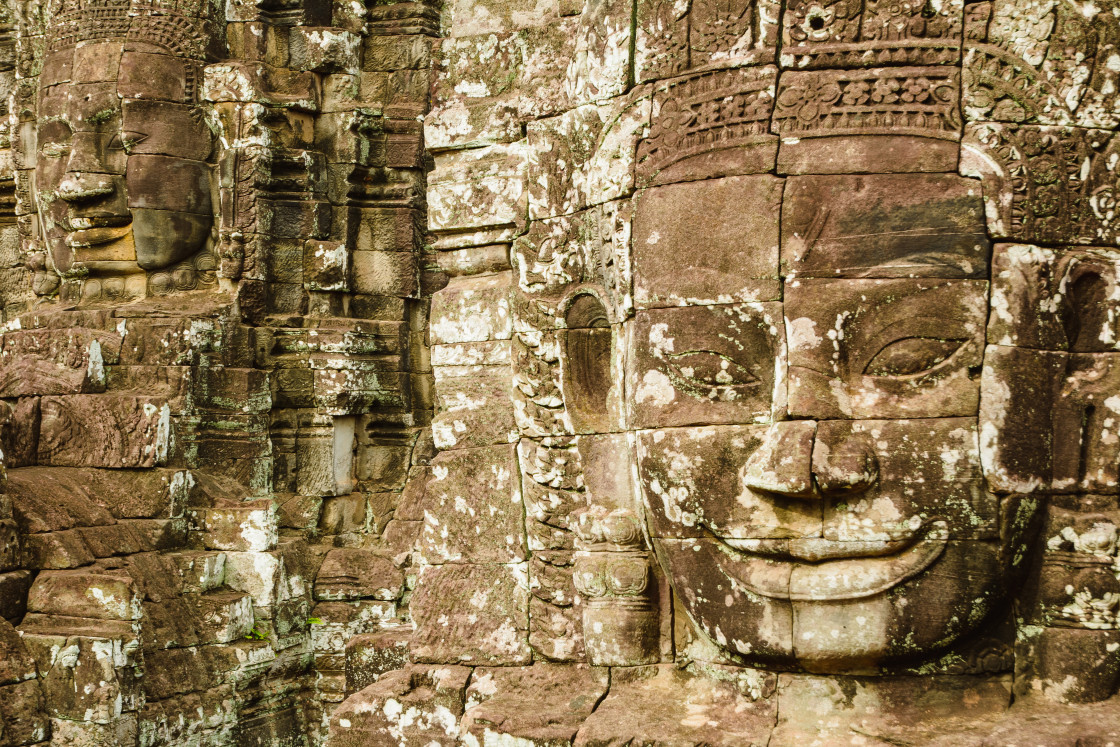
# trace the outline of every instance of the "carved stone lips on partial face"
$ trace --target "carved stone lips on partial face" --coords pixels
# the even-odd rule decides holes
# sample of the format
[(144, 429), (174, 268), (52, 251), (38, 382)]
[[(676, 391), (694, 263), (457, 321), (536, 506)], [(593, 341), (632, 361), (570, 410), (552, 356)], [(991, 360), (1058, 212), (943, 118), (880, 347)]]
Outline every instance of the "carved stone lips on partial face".
[(115, 215), (111, 216), (96, 216), (72, 217), (67, 220), (70, 229), (65, 236), (65, 243), (72, 248), (90, 247), (115, 241), (127, 235), (131, 229), (132, 218), (128, 215), (122, 216)]
[(736, 563), (727, 570), (751, 591), (765, 597), (798, 601), (834, 601), (856, 599), (876, 595), (898, 585), (929, 567), (944, 551), (948, 538), (948, 527), (946, 521), (934, 520), (906, 540), (895, 540), (846, 542), (812, 538), (773, 540), (720, 539), (729, 552), (734, 554)]

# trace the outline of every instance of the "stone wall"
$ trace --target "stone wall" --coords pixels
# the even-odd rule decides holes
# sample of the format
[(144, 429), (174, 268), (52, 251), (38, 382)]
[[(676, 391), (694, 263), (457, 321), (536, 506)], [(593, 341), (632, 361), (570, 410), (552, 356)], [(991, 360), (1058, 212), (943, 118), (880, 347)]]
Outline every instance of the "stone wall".
[[(1, 79), (11, 96), (1, 143), (8, 189), (0, 334), (0, 450), (7, 477), (0, 490), (1, 744), (166, 745), (304, 745), (321, 743), (328, 713), (345, 695), (345, 646), (353, 637), (407, 623), (407, 542), (392, 521), (410, 472), (431, 456), (432, 380), (427, 338), (428, 296), (443, 280), (423, 249), (426, 187), (420, 119), (428, 109), (429, 39), (437, 34), (438, 11), (423, 3), (46, 2), (5, 5)], [(201, 226), (185, 260), (160, 261), (193, 237)], [(94, 96), (107, 96), (92, 113), (85, 105)]]
[(1120, 443), (1116, 435), (1120, 239), (1115, 226), (1120, 98), (1120, 7), (1113, 2), (656, 0), (385, 2), (381, 0), (11, 0), (0, 12), (0, 382), (0, 745), (500, 745), (1101, 744), (1120, 739)]
[[(434, 295), (431, 328), (438, 411), (432, 428), (437, 453), (409, 515), (418, 525), (411, 664), (352, 695), (332, 718), (331, 744), (698, 744), (981, 743), (988, 732), (1012, 739), (1025, 712), (1046, 744), (1116, 734), (1116, 525), (1116, 447), (1111, 422), (1114, 293), (1119, 269), (1114, 222), (1117, 20), (1112, 6), (1022, 2), (830, 3), (603, 2), (584, 3), (448, 3), (433, 60), (432, 110), (425, 120), (430, 241), (450, 283)], [(919, 568), (892, 549), (914, 542), (939, 556)]]

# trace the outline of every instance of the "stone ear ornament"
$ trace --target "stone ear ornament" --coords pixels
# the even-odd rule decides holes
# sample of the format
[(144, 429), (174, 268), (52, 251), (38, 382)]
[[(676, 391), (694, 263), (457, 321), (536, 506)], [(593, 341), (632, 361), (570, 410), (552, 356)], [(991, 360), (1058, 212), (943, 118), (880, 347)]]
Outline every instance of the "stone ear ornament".
[(656, 662), (660, 659), (658, 613), (655, 603), (650, 561), (638, 518), (632, 512), (621, 509), (609, 511), (599, 506), (577, 513), (574, 524), (577, 546), (572, 578), (576, 589), (583, 599), (583, 634), (589, 660), (595, 666)]

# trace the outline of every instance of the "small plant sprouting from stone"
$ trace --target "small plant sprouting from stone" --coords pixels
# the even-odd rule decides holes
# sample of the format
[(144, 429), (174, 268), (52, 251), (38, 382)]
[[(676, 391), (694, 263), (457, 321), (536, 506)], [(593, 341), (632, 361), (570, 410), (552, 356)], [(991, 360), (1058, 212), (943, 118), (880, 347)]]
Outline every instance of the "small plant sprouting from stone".
[(258, 625), (254, 625), (254, 627), (243, 637), (248, 640), (266, 640), (268, 637), (268, 632), (259, 628)]
[(317, 617), (309, 617), (307, 621), (308, 625), (320, 625), (325, 624), (321, 618)]
[(113, 109), (103, 109), (90, 116), (87, 121), (91, 124), (96, 125), (109, 121), (113, 117), (115, 113)]

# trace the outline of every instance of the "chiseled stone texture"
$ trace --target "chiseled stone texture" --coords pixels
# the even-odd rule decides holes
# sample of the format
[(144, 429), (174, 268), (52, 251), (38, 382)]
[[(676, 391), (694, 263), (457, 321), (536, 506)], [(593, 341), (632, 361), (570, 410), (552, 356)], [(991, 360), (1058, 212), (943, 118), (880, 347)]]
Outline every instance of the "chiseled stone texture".
[(646, 745), (679, 743), (723, 745), (766, 745), (776, 720), (775, 675), (756, 671), (715, 670), (707, 673), (681, 672), (670, 666), (645, 667), (627, 674), (611, 687), (609, 695), (580, 729), (574, 744), (589, 747), (602, 747), (627, 742)]
[(455, 745), (459, 734), (458, 722), (463, 713), (465, 688), (473, 670), (467, 667), (415, 665), (388, 673), (373, 684), (360, 691), (343, 703), (331, 716), (330, 742), (346, 747), (381, 743)]
[(0, 134), (0, 180), (9, 187), (0, 239), (0, 697), (0, 745), (322, 745), (332, 707), (346, 696), (346, 645), (352, 637), (406, 624), (416, 572), (406, 531), (388, 530), (409, 473), (435, 455), (428, 429), (434, 408), (428, 331), (431, 294), (446, 282), (433, 261), (419, 259), (426, 229), (421, 118), (428, 109), (432, 39), (439, 34), (438, 13), (428, 5), (335, 6), (319, 0), (278, 7), (233, 1), (63, 2), (0, 7), (0, 89), (20, 92), (22, 123)]
[(571, 743), (582, 723), (588, 718), (607, 692), (608, 674), (604, 668), (538, 662), (529, 667), (509, 667), (477, 668), (466, 691), (465, 710), (460, 726), (462, 740), (466, 743), (486, 744), (506, 738), (525, 740), (532, 744)]
[(419, 555), (426, 563), (513, 563), (525, 560), (524, 511), (514, 444), (457, 450), (440, 453), (431, 463), (431, 477), (425, 486), (423, 504), (423, 528), (420, 538)]
[(516, 665), (529, 663), (531, 656), (528, 640), (528, 574), (524, 564), (447, 564), (423, 568), (417, 580), (417, 589), (412, 600), (412, 616), (417, 628), (412, 647), (412, 655), (417, 662), (456, 662), (472, 665)]
[(11, 94), (0, 146), (0, 747), (57, 744), (97, 747), (444, 745), (495, 747), (1040, 743), (1081, 747), (1120, 743), (1120, 215), (1120, 7), (1115, 0), (840, 0), (486, 0), (339, 2), (324, 0), (13, 0), (0, 6), (0, 90)]

